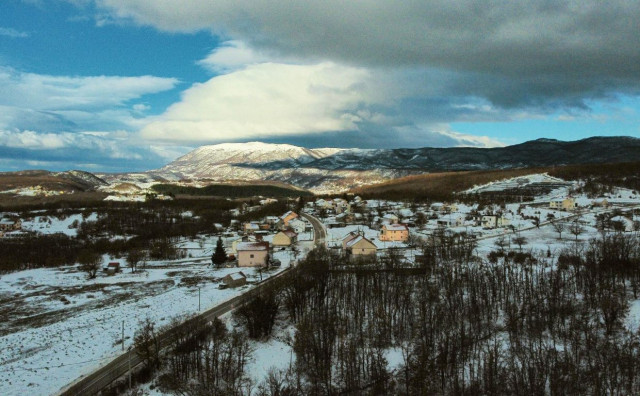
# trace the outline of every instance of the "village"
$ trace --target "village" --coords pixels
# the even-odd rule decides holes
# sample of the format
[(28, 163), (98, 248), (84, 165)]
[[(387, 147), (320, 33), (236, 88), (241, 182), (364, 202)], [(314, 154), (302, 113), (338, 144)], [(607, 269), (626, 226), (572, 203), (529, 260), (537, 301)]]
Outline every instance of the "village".
[[(96, 278), (88, 281), (77, 265), (55, 269), (40, 268), (3, 275), (0, 279), (0, 292), (10, 318), (0, 326), (0, 333), (6, 347), (0, 356), (0, 383), (7, 389), (23, 389), (28, 386), (38, 393), (53, 393), (79, 376), (75, 362), (86, 362), (81, 371), (87, 373), (131, 344), (136, 324), (142, 317), (149, 317), (160, 326), (168, 326), (177, 318), (202, 311), (243, 293), (273, 276), (294, 267), (319, 243), (340, 257), (342, 266), (368, 268), (392, 256), (398, 260), (396, 266), (404, 268), (418, 268), (425, 250), (447, 236), (471, 244), (477, 260), (488, 260), (494, 251), (513, 251), (556, 256), (570, 244), (585, 243), (604, 231), (637, 234), (640, 230), (640, 194), (620, 187), (596, 196), (582, 192), (580, 182), (561, 183), (533, 174), (529, 179), (537, 184), (551, 183), (545, 191), (527, 202), (519, 198), (473, 203), (473, 198), (479, 191), (504, 192), (513, 187), (514, 181), (508, 180), (474, 188), (458, 201), (425, 203), (364, 199), (356, 195), (286, 201), (290, 210), (244, 222), (235, 219), (275, 203), (276, 199), (266, 198), (232, 209), (229, 224), (212, 223), (210, 233), (176, 241), (174, 246), (183, 254), (176, 260), (154, 260), (147, 257), (136, 267), (131, 267), (125, 258), (103, 255)], [(0, 222), (3, 239), (27, 233), (78, 235), (78, 223), (96, 220), (97, 214), (72, 215), (61, 218), (37, 213), (22, 218), (16, 213), (5, 213)], [(265, 375), (272, 362), (258, 357), (251, 366), (257, 378)], [(286, 352), (291, 348), (277, 339), (268, 348)], [(631, 327), (640, 322), (640, 311), (632, 310), (628, 323)], [(224, 249), (224, 260), (212, 263), (218, 243)], [(94, 329), (90, 332), (80, 331), (88, 326)], [(162, 310), (151, 309), (161, 304)], [(99, 342), (93, 337), (101, 333)]]

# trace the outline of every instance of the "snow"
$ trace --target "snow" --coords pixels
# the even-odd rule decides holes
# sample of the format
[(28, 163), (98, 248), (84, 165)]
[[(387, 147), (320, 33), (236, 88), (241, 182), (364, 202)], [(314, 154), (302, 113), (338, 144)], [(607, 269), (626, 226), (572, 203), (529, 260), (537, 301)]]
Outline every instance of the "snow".
[(546, 173), (534, 174), (495, 181), (482, 185), (476, 186), (463, 192), (466, 193), (476, 193), (489, 192), (502, 191), (515, 188), (521, 188), (533, 184), (560, 184), (564, 183), (568, 185), (572, 185), (570, 183), (558, 178), (550, 176)]
[(36, 216), (31, 219), (26, 219), (22, 220), (22, 230), (37, 232), (43, 234), (49, 234), (62, 233), (69, 236), (77, 236), (77, 229), (72, 227), (74, 222), (82, 223), (84, 221), (93, 221), (97, 220), (97, 215), (93, 213), (84, 220), (81, 214), (73, 214), (73, 215), (57, 217), (53, 216)]
[[(72, 267), (28, 270), (5, 275), (0, 278), (0, 297), (3, 301), (3, 307), (11, 313), (0, 326), (0, 342), (4, 347), (0, 352), (0, 385), (3, 395), (22, 395), (27, 388), (34, 394), (52, 394), (81, 376), (87, 374), (122, 352), (120, 341), (123, 321), (125, 332), (125, 349), (130, 346), (139, 321), (149, 316), (159, 327), (169, 324), (172, 318), (198, 312), (198, 286), (202, 311), (247, 291), (250, 286), (233, 289), (218, 290), (218, 281), (227, 274), (237, 272), (237, 268), (212, 269), (208, 264), (209, 258), (163, 262), (149, 262), (146, 269), (133, 274), (127, 269), (111, 277), (99, 272), (98, 279), (87, 281), (85, 274)], [(265, 278), (289, 266), (290, 254), (278, 251), (275, 256), (283, 262), (282, 268), (269, 273), (261, 272)], [(254, 268), (242, 268), (249, 280), (257, 280), (260, 276)], [(151, 307), (163, 307), (159, 311)]]

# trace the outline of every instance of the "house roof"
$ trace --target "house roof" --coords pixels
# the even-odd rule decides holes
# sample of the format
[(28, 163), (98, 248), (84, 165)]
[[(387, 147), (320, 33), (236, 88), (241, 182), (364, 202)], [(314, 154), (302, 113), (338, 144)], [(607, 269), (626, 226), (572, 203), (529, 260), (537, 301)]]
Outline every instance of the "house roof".
[(2, 219), (1, 221), (0, 219), (0, 224), (12, 225), (16, 223), (16, 221), (9, 219)]
[(297, 233), (295, 231), (291, 230), (286, 230), (282, 232), (291, 238), (292, 237), (296, 237), (297, 235)]
[(267, 251), (269, 248), (269, 243), (267, 242), (239, 242), (236, 248), (236, 251)]
[(359, 234), (354, 232), (350, 232), (349, 234), (345, 235), (342, 239), (342, 241), (346, 243), (347, 242), (359, 236)]
[(294, 217), (298, 217), (298, 216), (295, 212), (291, 211), (289, 211), (287, 212), (281, 216), (280, 215), (280, 219), (281, 219), (285, 220), (284, 219), (291, 215), (294, 215)]
[(390, 231), (408, 231), (408, 229), (406, 225), (404, 224), (387, 224), (383, 225), (383, 227)]
[(236, 280), (246, 279), (246, 276), (241, 272), (235, 272), (237, 273), (232, 273), (227, 276), (229, 276), (231, 280), (238, 281)]
[(359, 235), (354, 238), (350, 240), (346, 243), (346, 247), (352, 247), (356, 244), (362, 241), (365, 241), (377, 248), (377, 246), (371, 241), (365, 237), (361, 235)]

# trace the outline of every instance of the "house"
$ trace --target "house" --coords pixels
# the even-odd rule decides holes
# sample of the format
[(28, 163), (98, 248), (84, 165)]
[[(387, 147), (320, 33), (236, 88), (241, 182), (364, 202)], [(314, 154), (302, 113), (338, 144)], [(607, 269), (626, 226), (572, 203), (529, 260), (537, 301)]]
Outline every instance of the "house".
[(397, 215), (390, 213), (386, 213), (382, 218), (382, 222), (385, 223), (390, 224), (394, 224), (398, 222), (399, 220), (398, 216), (395, 216)]
[(350, 232), (349, 234), (345, 235), (342, 239), (342, 246), (343, 250), (346, 250), (346, 244), (353, 239), (360, 235), (360, 233), (354, 232)]
[(20, 230), (22, 225), (20, 219), (15, 220), (4, 218), (0, 220), (0, 231), (9, 231)]
[(345, 243), (345, 250), (347, 254), (354, 256), (360, 256), (375, 255), (377, 251), (377, 247), (372, 241), (361, 235), (357, 235)]
[(349, 208), (348, 202), (345, 200), (341, 198), (336, 198), (332, 201), (332, 205), (334, 209), (336, 214), (341, 214), (339, 213), (347, 212)]
[(294, 232), (299, 234), (305, 232), (307, 227), (307, 223), (304, 221), (298, 218), (293, 218), (295, 219), (290, 220), (288, 225)]
[(333, 207), (332, 203), (333, 202), (322, 199), (318, 199), (315, 203), (316, 208), (325, 209), (329, 209)]
[(242, 271), (234, 273), (229, 274), (222, 278), (222, 281), (226, 286), (231, 288), (245, 285), (247, 281), (246, 276)]
[(239, 242), (236, 247), (238, 263), (238, 267), (253, 267), (266, 266), (269, 258), (269, 242)]
[(276, 199), (271, 198), (267, 198), (259, 201), (260, 205), (266, 205), (276, 203), (279, 201)]
[(297, 233), (291, 230), (284, 230), (286, 231), (281, 231), (274, 235), (272, 241), (273, 247), (277, 246), (282, 247), (290, 246), (297, 242)]
[(383, 224), (381, 228), (379, 237), (380, 241), (391, 241), (406, 242), (409, 238), (409, 231), (408, 227), (404, 224)]
[(103, 271), (107, 273), (109, 275), (113, 275), (121, 271), (120, 263), (118, 262), (109, 262), (107, 266), (103, 268)]
[(260, 228), (259, 224), (252, 222), (248, 223), (245, 223), (243, 227), (245, 233), (248, 234), (252, 234), (260, 230)]
[(298, 217), (298, 216), (295, 212), (289, 211), (281, 216), (280, 216), (280, 217), (277, 223), (277, 226), (281, 229), (283, 229), (289, 226), (289, 221)]
[(481, 222), (482, 228), (486, 229), (490, 229), (507, 226), (510, 223), (508, 219), (498, 215), (483, 215)]
[(575, 209), (577, 207), (577, 203), (576, 203), (574, 198), (570, 197), (563, 199), (553, 200), (549, 202), (549, 208), (551, 209), (571, 211)]

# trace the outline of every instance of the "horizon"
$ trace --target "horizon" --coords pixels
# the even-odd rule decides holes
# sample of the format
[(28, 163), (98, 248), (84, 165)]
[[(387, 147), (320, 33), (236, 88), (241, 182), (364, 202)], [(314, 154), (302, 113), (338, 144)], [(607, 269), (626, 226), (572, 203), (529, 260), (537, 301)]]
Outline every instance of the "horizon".
[(229, 2), (177, 4), (167, 0), (89, 0), (56, 2), (8, 0), (0, 17), (0, 171), (80, 169), (98, 173), (140, 172), (158, 168), (200, 146), (255, 141), (311, 148), (385, 149), (435, 147), (504, 147), (542, 138), (573, 141), (591, 137), (640, 136), (640, 70), (634, 67), (640, 60), (640, 41), (636, 31), (640, 5), (622, 1), (546, 7), (535, 2), (479, 7), (435, 1), (428, 4), (363, 4), (324, 3), (293, 7), (287, 2), (275, 2), (268, 7)]

